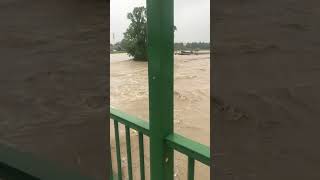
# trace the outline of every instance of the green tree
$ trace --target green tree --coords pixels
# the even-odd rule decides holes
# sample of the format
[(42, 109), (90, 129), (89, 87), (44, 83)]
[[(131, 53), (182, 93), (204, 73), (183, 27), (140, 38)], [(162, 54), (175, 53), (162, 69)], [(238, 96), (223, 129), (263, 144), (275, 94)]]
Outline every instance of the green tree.
[[(121, 47), (131, 56), (132, 56), (134, 60), (141, 61), (147, 61), (147, 25), (146, 8), (142, 6), (143, 7), (135, 7), (133, 11), (134, 12), (128, 13), (127, 17), (131, 22), (128, 28), (124, 34), (124, 38), (121, 43)], [(173, 30), (175, 31), (178, 29), (174, 25)]]
[(128, 28), (124, 34), (124, 38), (122, 42), (123, 47), (128, 54), (134, 58), (134, 60), (146, 61), (147, 59), (147, 50), (146, 29), (146, 21), (147, 23), (146, 14), (146, 8), (144, 7), (135, 7), (132, 13), (128, 13), (127, 17), (131, 22)]

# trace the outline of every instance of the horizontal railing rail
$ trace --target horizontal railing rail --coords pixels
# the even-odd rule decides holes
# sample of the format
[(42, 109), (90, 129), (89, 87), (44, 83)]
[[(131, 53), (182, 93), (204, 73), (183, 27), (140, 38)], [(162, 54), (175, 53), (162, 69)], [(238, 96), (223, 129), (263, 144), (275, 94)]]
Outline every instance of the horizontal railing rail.
[(191, 140), (180, 135), (176, 134), (172, 134), (167, 137), (166, 136), (166, 141), (169, 146), (170, 147), (183, 154), (187, 155), (188, 157), (198, 161), (208, 166), (210, 166), (210, 149), (209, 147), (199, 143)]
[(112, 108), (110, 108), (110, 118), (114, 120), (119, 122), (120, 123), (126, 125), (124, 126), (128, 126), (131, 128), (136, 130), (137, 131), (141, 132), (146, 135), (149, 136), (149, 123), (138, 118), (124, 113), (116, 109)]
[[(128, 170), (128, 176), (129, 180), (133, 180), (132, 171), (131, 146), (130, 129), (134, 129), (138, 132), (139, 140), (139, 148), (140, 170), (141, 180), (145, 180), (144, 157), (144, 148), (143, 135), (150, 136), (149, 123), (143, 120), (133, 116), (129, 115), (118, 110), (110, 107), (110, 119), (114, 120), (115, 135), (116, 153), (117, 167), (118, 171), (117, 178), (118, 180), (122, 180), (121, 160), (120, 147), (119, 127), (119, 123), (125, 125), (125, 133), (127, 150)], [(188, 179), (193, 180), (194, 176), (194, 165), (196, 160), (210, 167), (210, 149), (209, 147), (189, 139), (178, 134), (175, 133), (168, 136), (164, 139), (169, 147), (187, 156), (188, 158)], [(113, 175), (113, 171), (111, 168), (111, 172)], [(115, 178), (115, 176), (112, 177)]]

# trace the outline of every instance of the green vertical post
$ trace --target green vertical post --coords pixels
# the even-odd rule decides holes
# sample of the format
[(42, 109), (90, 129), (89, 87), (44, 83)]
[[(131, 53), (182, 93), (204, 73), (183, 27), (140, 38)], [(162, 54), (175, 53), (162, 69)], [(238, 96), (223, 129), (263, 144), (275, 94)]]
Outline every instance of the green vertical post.
[(117, 162), (118, 178), (118, 180), (122, 180), (122, 174), (121, 155), (120, 144), (119, 131), (119, 126), (117, 121), (114, 121), (115, 135), (116, 142), (116, 146)]
[(195, 160), (193, 158), (189, 157), (188, 158), (188, 180), (194, 180), (194, 172)]
[(111, 148), (111, 144), (110, 146), (109, 153), (109, 163), (110, 169), (109, 167), (110, 173), (109, 171), (110, 174), (109, 179), (112, 180), (113, 180), (113, 175), (112, 162)]
[(140, 131), (139, 134), (139, 151), (140, 167), (140, 175), (141, 179), (140, 177), (141, 180), (145, 180), (145, 172), (144, 157), (144, 144), (143, 135)]
[(173, 69), (174, 51), (173, 47), (174, 19), (174, 0), (147, 0), (147, 22), (148, 56), (149, 100), (150, 138), (150, 166), (151, 180), (173, 180), (173, 150), (166, 146), (164, 138), (173, 132)]
[(128, 168), (128, 179), (131, 180), (133, 179), (132, 168), (132, 164), (131, 149), (130, 131), (130, 129), (127, 125), (125, 128), (126, 134), (126, 142), (127, 152)]

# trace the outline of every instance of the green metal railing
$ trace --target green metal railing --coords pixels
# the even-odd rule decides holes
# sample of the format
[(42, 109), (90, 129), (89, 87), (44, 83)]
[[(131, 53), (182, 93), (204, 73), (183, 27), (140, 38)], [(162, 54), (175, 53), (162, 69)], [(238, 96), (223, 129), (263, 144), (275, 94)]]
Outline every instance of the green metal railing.
[[(123, 180), (123, 175), (121, 163), (121, 154), (119, 132), (119, 123), (125, 126), (125, 134), (128, 164), (128, 179), (131, 180), (133, 179), (132, 168), (131, 148), (130, 129), (136, 130), (138, 132), (140, 169), (140, 174), (141, 180), (145, 180), (144, 151), (144, 145), (143, 136), (145, 135), (150, 137), (151, 131), (150, 133), (149, 124), (147, 122), (132, 116), (126, 114), (120, 111), (110, 107), (110, 118), (114, 120), (115, 136), (117, 168), (118, 171), (116, 177), (113, 172), (110, 168), (111, 175), (111, 179)], [(175, 150), (187, 156), (188, 158), (188, 180), (194, 180), (194, 169), (195, 161), (198, 161), (210, 167), (210, 149), (209, 147), (196, 142), (177, 134), (169, 134), (164, 140), (168, 148)], [(154, 179), (152, 175), (150, 179)]]
[[(135, 129), (138, 133), (139, 137), (140, 167), (141, 179), (145, 180), (143, 135), (148, 136), (150, 141), (150, 176), (151, 180), (174, 180), (174, 151), (177, 151), (188, 156), (188, 180), (194, 180), (194, 165), (196, 160), (210, 167), (210, 148), (194, 141), (174, 133), (173, 112), (173, 84), (174, 36), (174, 0), (147, 0), (147, 17), (148, 71), (149, 95), (149, 123), (121, 112), (112, 108), (110, 110), (111, 119), (114, 120), (115, 135), (117, 166), (118, 168), (117, 179), (122, 180), (120, 141), (119, 136), (119, 123), (125, 126), (128, 166), (128, 179), (132, 180), (132, 167), (131, 150), (130, 129)], [(112, 174), (112, 167), (110, 171)]]

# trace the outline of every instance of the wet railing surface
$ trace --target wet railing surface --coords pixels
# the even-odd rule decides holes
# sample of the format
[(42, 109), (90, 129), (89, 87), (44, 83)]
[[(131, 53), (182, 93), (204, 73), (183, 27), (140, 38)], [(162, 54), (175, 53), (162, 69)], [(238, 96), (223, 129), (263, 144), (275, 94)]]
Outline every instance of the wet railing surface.
[[(120, 145), (119, 128), (119, 123), (125, 126), (125, 134), (127, 154), (128, 170), (128, 179), (131, 180), (133, 179), (132, 168), (131, 145), (130, 132), (130, 128), (138, 132), (139, 140), (139, 149), (140, 171), (140, 179), (145, 180), (144, 154), (144, 146), (143, 135), (150, 136), (152, 132), (150, 131), (149, 127), (149, 123), (140, 119), (126, 114), (120, 111), (110, 107), (110, 117), (114, 122), (115, 133), (116, 155), (116, 166), (114, 163), (112, 167), (117, 167), (117, 174), (111, 169), (112, 179), (123, 180), (123, 175), (121, 161), (122, 161)], [(168, 146), (167, 147), (179, 152), (187, 156), (188, 160), (188, 180), (194, 180), (194, 165), (196, 160), (210, 167), (210, 148), (204, 145), (177, 134), (173, 133), (166, 137), (164, 140)], [(152, 153), (151, 151), (150, 156), (157, 152)]]

